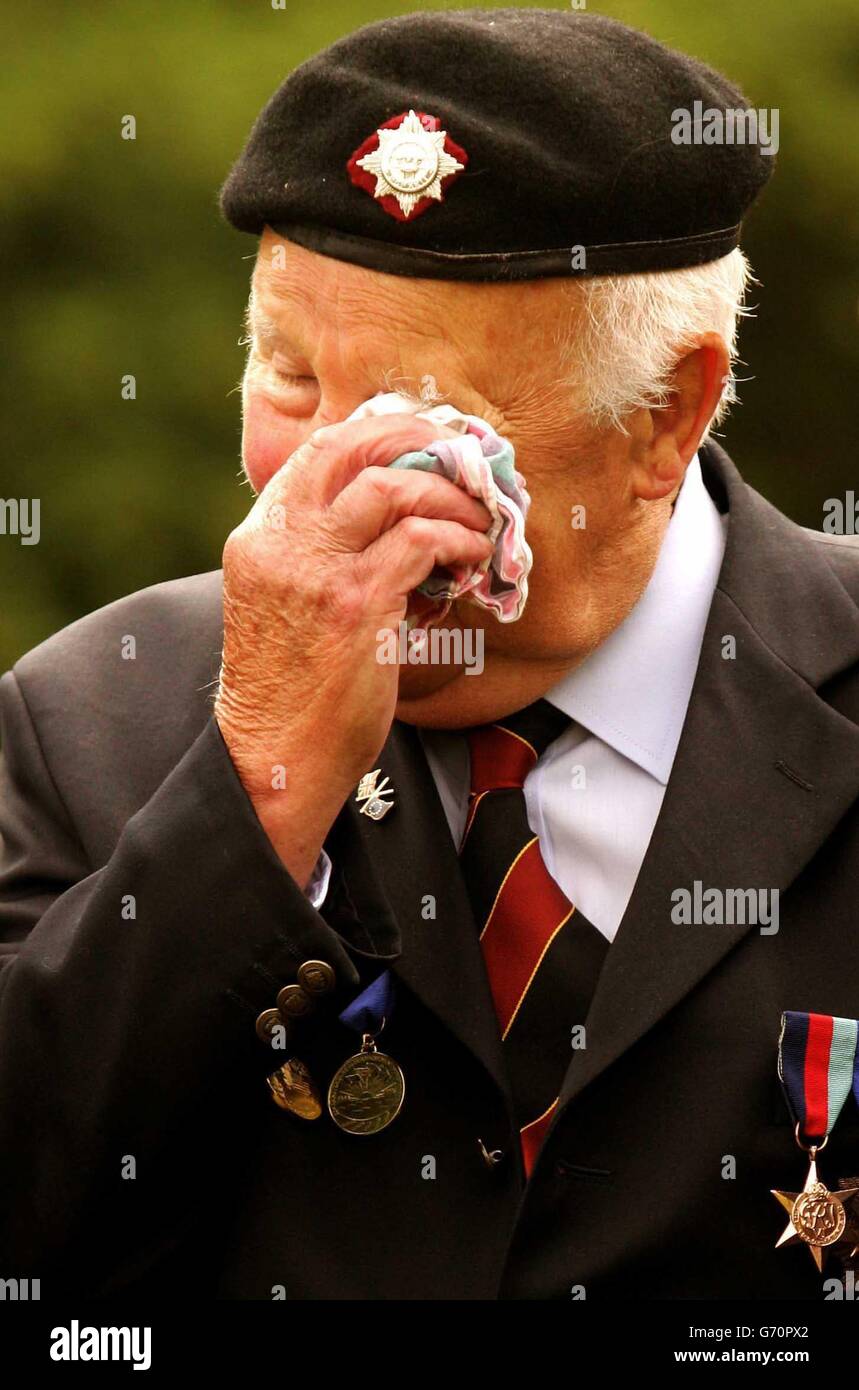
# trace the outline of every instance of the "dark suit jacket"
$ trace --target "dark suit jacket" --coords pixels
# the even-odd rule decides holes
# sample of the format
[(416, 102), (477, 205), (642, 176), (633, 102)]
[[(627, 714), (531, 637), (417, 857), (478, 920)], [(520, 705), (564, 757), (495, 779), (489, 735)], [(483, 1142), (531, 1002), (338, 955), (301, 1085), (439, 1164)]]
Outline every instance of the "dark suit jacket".
[[(702, 451), (706, 484), (729, 521), (728, 544), (680, 747), (652, 842), (587, 1018), (587, 1048), (572, 1053), (558, 1115), (528, 1186), (523, 1183), (494, 1013), (455, 849), (415, 730), (396, 723), (377, 761), (396, 789), (396, 810), (376, 824), (347, 802), (327, 841), (337, 878), (323, 918), (275, 858), (210, 716), (221, 643), (221, 576), (216, 573), (156, 586), (83, 619), (30, 653), (3, 680), (2, 875), (0, 879), (0, 1247), (3, 1277), (41, 1276), (43, 1299), (61, 1291), (237, 1298), (396, 1299), (568, 1298), (581, 1285), (589, 1298), (821, 1298), (821, 1280), (806, 1249), (773, 1249), (786, 1221), (769, 1188), (800, 1189), (805, 1171), (775, 1074), (779, 1018), (783, 1008), (859, 1017), (859, 816), (859, 548), (794, 526), (744, 484), (725, 454), (712, 443)], [(284, 1058), (256, 1038), (254, 1020), (309, 957), (332, 963), (339, 991), (297, 1032), (294, 1049), (324, 1086), (355, 1044), (336, 1012), (388, 963), (398, 979), (398, 1003), (383, 1044), (406, 1073), (406, 1104), (391, 1128), (373, 1138), (345, 1135), (326, 1117), (306, 1123), (274, 1107), (264, 1079)], [(705, 887), (779, 889), (779, 929), (673, 924), (671, 892), (700, 880)], [(859, 1172), (859, 1112), (851, 1099), (820, 1164), (829, 1185)], [(506, 1157), (489, 1167), (477, 1139)], [(122, 639), (135, 637), (136, 660), (123, 660)], [(736, 659), (724, 659), (724, 636), (736, 637)], [(436, 898), (435, 920), (421, 913), (428, 894)]]

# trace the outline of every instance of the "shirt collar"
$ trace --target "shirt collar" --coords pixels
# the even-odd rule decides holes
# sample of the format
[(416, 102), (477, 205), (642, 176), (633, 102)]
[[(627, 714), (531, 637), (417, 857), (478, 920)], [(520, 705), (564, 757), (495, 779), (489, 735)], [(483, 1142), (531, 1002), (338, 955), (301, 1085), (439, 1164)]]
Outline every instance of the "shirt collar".
[(545, 694), (549, 701), (665, 785), (668, 781), (694, 682), (705, 627), (724, 552), (726, 528), (704, 484), (697, 454), (689, 465), (652, 574), (645, 591), (627, 617), (585, 661)]

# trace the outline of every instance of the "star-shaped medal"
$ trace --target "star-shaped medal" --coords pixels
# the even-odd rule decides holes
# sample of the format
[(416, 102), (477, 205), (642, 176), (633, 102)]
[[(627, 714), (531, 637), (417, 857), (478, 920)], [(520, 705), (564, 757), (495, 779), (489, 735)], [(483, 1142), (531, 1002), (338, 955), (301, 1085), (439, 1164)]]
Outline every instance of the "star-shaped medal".
[(843, 1203), (859, 1191), (859, 1187), (830, 1192), (818, 1178), (816, 1160), (812, 1158), (803, 1190), (799, 1193), (787, 1193), (772, 1189), (772, 1194), (789, 1214), (789, 1223), (775, 1247), (803, 1242), (807, 1245), (818, 1269), (822, 1272), (825, 1249), (839, 1241), (844, 1233), (847, 1223)]
[(449, 140), (438, 119), (411, 111), (383, 124), (353, 155), (346, 166), (352, 180), (378, 200), (385, 211), (403, 221), (420, 214), (435, 202), (443, 201), (443, 184), (463, 171), (467, 162), (466, 152)]

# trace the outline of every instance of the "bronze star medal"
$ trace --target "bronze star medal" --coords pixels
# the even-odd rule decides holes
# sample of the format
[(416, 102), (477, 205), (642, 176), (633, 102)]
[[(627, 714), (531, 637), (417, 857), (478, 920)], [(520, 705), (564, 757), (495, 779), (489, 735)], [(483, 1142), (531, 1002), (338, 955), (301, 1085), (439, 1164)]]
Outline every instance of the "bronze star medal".
[(818, 1177), (816, 1163), (816, 1148), (812, 1146), (809, 1171), (802, 1192), (793, 1194), (771, 1189), (772, 1193), (789, 1214), (789, 1222), (776, 1247), (802, 1242), (807, 1245), (819, 1271), (823, 1268), (825, 1249), (837, 1243), (843, 1236), (847, 1223), (844, 1202), (859, 1191), (859, 1187), (830, 1192)]
[(410, 111), (406, 114), (395, 118), (381, 126), (350, 158), (347, 168), (352, 180), (379, 201), (384, 210), (401, 221), (408, 221), (443, 199), (445, 182), (460, 174), (467, 163), (467, 153), (451, 141), (437, 118)]

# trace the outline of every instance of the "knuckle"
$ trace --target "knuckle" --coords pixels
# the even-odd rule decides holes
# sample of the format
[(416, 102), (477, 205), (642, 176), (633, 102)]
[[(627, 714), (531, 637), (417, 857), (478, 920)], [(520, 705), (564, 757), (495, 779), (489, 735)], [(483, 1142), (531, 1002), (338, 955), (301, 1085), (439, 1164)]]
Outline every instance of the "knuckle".
[(288, 457), (287, 464), (290, 475), (300, 474), (309, 468), (318, 465), (319, 456), (331, 445), (334, 426), (322, 426), (308, 434)]
[(341, 426), (337, 424), (319, 425), (308, 437), (307, 443), (315, 450), (322, 449), (335, 442), (341, 430)]
[(309, 466), (313, 450), (310, 437), (301, 443), (287, 458), (283, 476), (277, 479), (282, 484), (292, 480)]
[(417, 545), (426, 542), (428, 529), (425, 519), (410, 514), (401, 521), (400, 526), (403, 538), (411, 544)]
[(323, 561), (333, 561), (344, 558), (351, 553), (351, 548), (343, 533), (343, 515), (334, 516), (330, 511), (325, 511), (314, 517), (312, 529), (308, 529), (301, 542), (302, 552), (308, 555), (317, 564)]
[(259, 593), (263, 577), (262, 571), (255, 550), (235, 540), (231, 536), (224, 547), (223, 562), (224, 588), (225, 595), (234, 599), (243, 599), (250, 594)]
[(288, 509), (282, 501), (272, 501), (265, 503), (260, 512), (260, 523), (264, 530), (282, 533), (286, 531), (288, 522)]
[(378, 497), (387, 501), (396, 487), (396, 480), (387, 468), (377, 465), (368, 465), (361, 474), (359, 479), (361, 487)]
[(310, 432), (291, 456), (289, 461), (293, 467), (300, 469), (319, 466), (320, 456), (328, 453), (337, 442), (341, 426), (333, 425), (323, 425)]
[(222, 556), (224, 571), (233, 571), (242, 563), (247, 552), (247, 527), (243, 522), (229, 533), (224, 544)]

